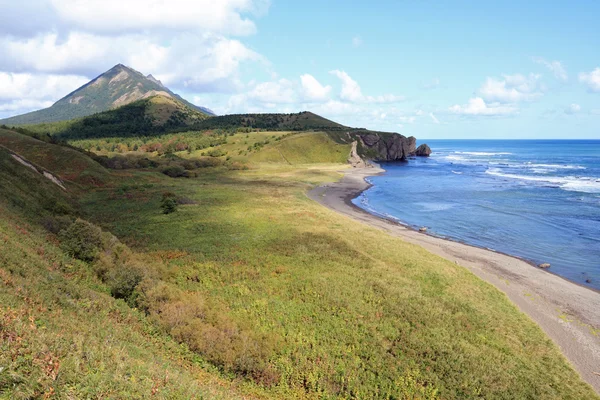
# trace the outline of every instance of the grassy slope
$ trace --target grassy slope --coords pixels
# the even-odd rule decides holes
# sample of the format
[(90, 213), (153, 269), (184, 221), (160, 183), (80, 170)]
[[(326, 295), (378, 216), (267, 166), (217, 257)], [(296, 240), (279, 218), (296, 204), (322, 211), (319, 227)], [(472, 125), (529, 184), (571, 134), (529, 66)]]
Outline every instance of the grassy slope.
[[(347, 159), (350, 152), (350, 146), (335, 143), (324, 133), (304, 133), (295, 135), (280, 142), (268, 147), (261, 151), (251, 155), (248, 159), (254, 163), (266, 162), (273, 163), (281, 163), (295, 165), (299, 164), (322, 163), (344, 163)], [(235, 153), (235, 149), (231, 152)]]
[(158, 215), (157, 196), (137, 195), (135, 188), (128, 192), (129, 201), (107, 202), (115, 193), (108, 191), (90, 193), (84, 206), (88, 213), (137, 248), (159, 253), (181, 252), (179, 258), (170, 262), (173, 273), (172, 281), (184, 288), (227, 304), (238, 319), (253, 322), (253, 330), (273, 332), (279, 339), (279, 347), (271, 362), (281, 373), (280, 387), (272, 390), (287, 397), (302, 394), (328, 397), (389, 398), (596, 398), (537, 326), (521, 313), (497, 290), (462, 268), (381, 232), (356, 223), (325, 209), (306, 198), (304, 192), (310, 185), (336, 179), (335, 167), (323, 165), (299, 168), (279, 166), (238, 173), (208, 173), (194, 181), (171, 180), (163, 183), (168, 189), (196, 201), (197, 205), (186, 206), (173, 216)]
[(0, 144), (12, 150), (16, 153), (51, 171), (56, 171), (58, 176), (65, 181), (70, 182), (76, 182), (82, 184), (101, 184), (108, 178), (106, 170), (101, 166), (77, 150), (71, 149), (65, 147), (49, 145), (48, 143), (8, 130), (0, 129)]
[[(206, 168), (195, 179), (173, 179), (154, 173), (132, 171), (113, 176), (106, 185), (86, 192), (81, 206), (88, 218), (98, 222), (139, 250), (166, 260), (170, 283), (226, 306), (231, 317), (257, 332), (269, 332), (277, 338), (276, 351), (269, 361), (280, 374), (279, 384), (267, 391), (279, 397), (430, 398), (596, 398), (537, 326), (517, 310), (500, 292), (460, 267), (392, 237), (334, 213), (309, 200), (304, 193), (312, 185), (337, 179), (339, 164), (288, 165), (273, 163), (275, 147), (292, 159), (305, 160), (305, 144), (324, 140), (320, 135), (297, 135), (270, 144), (248, 156), (257, 168), (242, 172)], [(151, 383), (164, 382), (164, 368), (149, 368), (147, 362), (167, 363), (182, 375), (169, 379), (169, 390), (178, 395), (189, 386), (200, 392), (216, 385), (200, 386), (189, 377), (202, 372), (189, 361), (191, 356), (145, 323), (140, 315), (102, 293), (107, 291), (80, 265), (68, 260), (68, 270), (53, 270), (54, 262), (64, 256), (39, 233), (24, 234), (13, 210), (3, 208), (2, 233), (5, 238), (1, 272), (19, 284), (2, 287), (3, 304), (11, 304), (11, 310), (3, 309), (3, 330), (28, 336), (34, 349), (19, 368), (53, 377), (53, 368), (40, 369), (48, 357), (65, 357), (63, 390), (104, 390), (122, 394), (135, 389), (152, 390)], [(173, 215), (159, 213), (159, 198), (166, 189), (197, 203), (183, 206)], [(31, 314), (48, 335), (27, 333), (27, 317)], [(54, 289), (58, 282), (74, 286), (85, 295), (62, 294)], [(41, 309), (19, 297), (23, 290), (41, 299)], [(86, 327), (90, 340), (77, 342), (79, 326)], [(335, 146), (322, 142), (330, 150), (318, 152), (338, 160)], [(66, 352), (84, 342), (92, 351)], [(93, 325), (110, 317), (111, 329)], [(24, 265), (19, 262), (24, 254), (34, 262)], [(58, 322), (64, 319), (73, 319), (62, 328)], [(22, 314), (10, 314), (14, 308)]]
[(71, 197), (44, 178), (13, 160), (6, 149), (0, 149), (0, 398), (147, 398), (153, 394), (165, 398), (242, 398), (236, 389), (229, 383), (202, 368), (196, 356), (173, 341), (147, 321), (144, 315), (111, 298), (106, 287), (99, 282), (88, 266), (67, 256), (57, 247), (56, 242), (36, 223), (40, 217), (51, 214), (53, 204), (59, 201), (68, 203)]

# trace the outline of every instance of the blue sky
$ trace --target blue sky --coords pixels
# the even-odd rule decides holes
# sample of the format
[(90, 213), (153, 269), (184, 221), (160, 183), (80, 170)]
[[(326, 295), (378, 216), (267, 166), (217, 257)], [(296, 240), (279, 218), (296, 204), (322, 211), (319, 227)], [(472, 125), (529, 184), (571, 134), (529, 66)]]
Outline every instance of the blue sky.
[(12, 21), (0, 29), (0, 118), (44, 107), (119, 62), (155, 76), (188, 99), (221, 113), (244, 112), (293, 112), (309, 110), (348, 125), (397, 132), (422, 138), (600, 138), (600, 3), (591, 1), (554, 2), (528, 1), (479, 2), (465, 1), (372, 1), (368, 2), (318, 1), (291, 2), (256, 0), (221, 0), (216, 5), (207, 0), (140, 1), (91, 0), (82, 8), (70, 0), (25, 0), (16, 5), (0, 0), (0, 12)]

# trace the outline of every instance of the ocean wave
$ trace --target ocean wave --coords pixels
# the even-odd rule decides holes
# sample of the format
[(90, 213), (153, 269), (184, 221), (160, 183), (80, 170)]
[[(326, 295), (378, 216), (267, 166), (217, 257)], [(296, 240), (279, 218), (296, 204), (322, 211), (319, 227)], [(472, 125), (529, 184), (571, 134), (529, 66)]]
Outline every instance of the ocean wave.
[(507, 155), (511, 155), (514, 153), (506, 152), (466, 152), (456, 151), (455, 154), (460, 154), (476, 156), (488, 156)]
[(467, 159), (463, 157), (459, 156), (456, 156), (451, 155), (444, 157), (448, 160), (455, 161), (467, 161)]
[(505, 178), (550, 184), (563, 190), (590, 193), (600, 193), (600, 178), (592, 177), (583, 177), (567, 176), (563, 177), (551, 176), (534, 176), (503, 173), (499, 168), (491, 168), (486, 170), (486, 174)]
[(534, 168), (532, 169), (539, 168), (553, 169), (555, 170), (559, 169), (574, 170), (584, 170), (587, 168), (582, 166), (577, 165), (553, 164), (546, 164), (540, 163), (542, 164), (528, 162), (523, 165), (527, 168)]
[(452, 173), (459, 175), (462, 175), (463, 173), (464, 172), (460, 172), (452, 170)]

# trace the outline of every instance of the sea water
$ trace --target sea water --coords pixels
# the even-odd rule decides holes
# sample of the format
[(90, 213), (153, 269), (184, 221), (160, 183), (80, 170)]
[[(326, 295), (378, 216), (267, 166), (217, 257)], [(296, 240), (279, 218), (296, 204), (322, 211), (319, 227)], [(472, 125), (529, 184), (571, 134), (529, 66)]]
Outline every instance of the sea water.
[(430, 158), (414, 158), (405, 163), (382, 163), (386, 174), (369, 178), (373, 186), (352, 201), (358, 206), (374, 214), (392, 219), (415, 228), (427, 227), (429, 233), (520, 257), (536, 264), (550, 263), (552, 272), (578, 283), (600, 289), (600, 141), (562, 141), (540, 140), (499, 141), (485, 140), (430, 140), (429, 144), (433, 151)]

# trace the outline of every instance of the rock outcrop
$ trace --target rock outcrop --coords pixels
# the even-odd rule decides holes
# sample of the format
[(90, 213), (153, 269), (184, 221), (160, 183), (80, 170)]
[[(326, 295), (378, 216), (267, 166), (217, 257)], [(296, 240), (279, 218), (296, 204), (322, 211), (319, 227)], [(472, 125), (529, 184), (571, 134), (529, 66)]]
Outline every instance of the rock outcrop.
[(364, 152), (367, 157), (377, 161), (404, 161), (409, 157), (415, 154), (416, 139), (412, 137), (407, 138), (398, 134), (381, 134), (370, 132), (370, 133), (358, 135), (362, 143)]
[(431, 150), (427, 144), (421, 144), (416, 150), (415, 154), (416, 156), (429, 157), (432, 151)]

